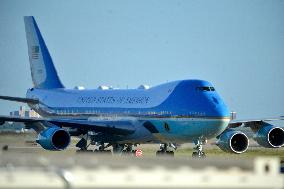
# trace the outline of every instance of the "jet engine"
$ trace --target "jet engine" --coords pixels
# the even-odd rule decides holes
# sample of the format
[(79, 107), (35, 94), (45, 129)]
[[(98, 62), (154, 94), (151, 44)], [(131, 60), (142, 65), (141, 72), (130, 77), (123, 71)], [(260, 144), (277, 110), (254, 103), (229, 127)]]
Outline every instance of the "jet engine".
[(249, 140), (247, 136), (243, 133), (239, 131), (229, 129), (221, 134), (218, 139), (217, 143), (216, 143), (218, 147), (222, 150), (227, 152), (231, 152), (239, 154), (245, 152), (247, 149), (249, 145)]
[(40, 133), (39, 133), (37, 141), (37, 143), (41, 145), (44, 149), (49, 150), (64, 150), (69, 145), (70, 141), (70, 137), (69, 133), (65, 130), (61, 128), (57, 127), (50, 127)]
[(258, 144), (264, 147), (271, 148), (279, 148), (283, 146), (284, 144), (284, 129), (280, 127), (276, 127), (272, 125), (268, 124), (267, 125), (261, 128), (256, 132), (254, 136), (254, 140), (256, 140)]

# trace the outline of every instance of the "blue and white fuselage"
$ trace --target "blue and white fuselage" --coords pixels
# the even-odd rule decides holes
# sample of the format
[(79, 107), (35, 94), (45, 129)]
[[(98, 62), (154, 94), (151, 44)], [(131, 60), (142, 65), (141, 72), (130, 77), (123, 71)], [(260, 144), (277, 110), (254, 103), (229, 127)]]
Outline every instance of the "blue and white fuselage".
[[(224, 131), (230, 121), (228, 108), (210, 83), (202, 80), (184, 80), (180, 81), (176, 81), (163, 84), (147, 89), (112, 89), (104, 90), (100, 89), (90, 90), (64, 89), (31, 89), (27, 91), (27, 98), (38, 99), (41, 103), (38, 105), (29, 105), (44, 117), (68, 117), (84, 119), (127, 119), (132, 118), (136, 132), (127, 137), (123, 137), (122, 142), (134, 140), (137, 142), (151, 142), (156, 141), (182, 143), (189, 142), (201, 137), (207, 139), (215, 137)], [(148, 120), (152, 125), (149, 127), (142, 125)]]
[(0, 116), (0, 125), (6, 121), (21, 122), (28, 128), (34, 129), (38, 134), (37, 143), (47, 150), (63, 150), (67, 148), (73, 136), (81, 138), (75, 146), (84, 152), (88, 147), (88, 141), (102, 151), (111, 146), (114, 152), (133, 152), (133, 145), (145, 143), (160, 143), (160, 149), (157, 154), (173, 154), (173, 150), (169, 152), (168, 147), (176, 149), (176, 144), (194, 142), (196, 146), (192, 157), (206, 157), (201, 147), (208, 139), (217, 137), (217, 146), (224, 151), (236, 153), (242, 153), (246, 151), (249, 145), (249, 139), (243, 132), (233, 129), (241, 126), (250, 127), (255, 134), (255, 140), (262, 146), (272, 148), (279, 148), (284, 146), (284, 129), (267, 123), (267, 122), (275, 119), (264, 119), (236, 121), (231, 122), (229, 110), (210, 82), (202, 80), (187, 80), (175, 81), (148, 88), (143, 86), (136, 89), (107, 89), (103, 87), (93, 90), (79, 89), (66, 89), (60, 79), (58, 75), (48, 50), (35, 20), (31, 15), (24, 18), (33, 88), (29, 89), (25, 98), (20, 97), (0, 96), (0, 99), (26, 103), (43, 117), (39, 118), (28, 118), (9, 116)]

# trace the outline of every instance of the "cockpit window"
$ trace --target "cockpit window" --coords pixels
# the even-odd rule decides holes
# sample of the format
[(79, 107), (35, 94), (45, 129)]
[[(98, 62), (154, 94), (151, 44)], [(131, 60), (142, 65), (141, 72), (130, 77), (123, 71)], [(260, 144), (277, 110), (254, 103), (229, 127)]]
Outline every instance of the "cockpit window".
[(215, 91), (215, 88), (213, 87), (204, 86), (202, 87), (196, 87), (196, 90), (199, 91), (205, 92), (208, 91)]
[(215, 88), (214, 87), (210, 87), (211, 92), (212, 91), (215, 91)]

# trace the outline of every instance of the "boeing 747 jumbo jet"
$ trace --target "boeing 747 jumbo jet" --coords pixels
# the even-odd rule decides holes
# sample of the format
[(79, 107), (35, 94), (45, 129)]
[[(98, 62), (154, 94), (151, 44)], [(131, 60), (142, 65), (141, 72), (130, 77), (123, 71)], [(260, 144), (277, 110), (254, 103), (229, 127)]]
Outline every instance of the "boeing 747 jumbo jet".
[(165, 83), (151, 88), (142, 85), (137, 89), (113, 89), (102, 86), (97, 89), (91, 90), (80, 88), (66, 89), (59, 78), (48, 50), (35, 20), (31, 15), (24, 18), (33, 88), (27, 89), (26, 98), (4, 96), (0, 96), (0, 99), (27, 103), (31, 109), (40, 114), (43, 118), (28, 118), (8, 116), (0, 116), (0, 121), (3, 125), (4, 121), (15, 122), (23, 122), (27, 128), (33, 128), (38, 134), (37, 143), (47, 150), (63, 150), (67, 148), (72, 136), (81, 138), (76, 146), (82, 151), (86, 151), (90, 144), (94, 145), (98, 152), (104, 152), (109, 147), (113, 146), (113, 153), (132, 153), (136, 145), (147, 143), (159, 143), (161, 148), (157, 151), (157, 155), (173, 155), (176, 148), (179, 144), (192, 142), (196, 145), (192, 157), (206, 157), (202, 147), (208, 139), (217, 137), (217, 144), (222, 150), (239, 154), (245, 152), (249, 145), (249, 138), (243, 133), (235, 128), (240, 127), (250, 127), (255, 134), (254, 138), (261, 146), (269, 148), (278, 148), (284, 146), (284, 130), (269, 123), (272, 119), (238, 121), (230, 120), (230, 114), (227, 107), (211, 83), (203, 80), (182, 80)]

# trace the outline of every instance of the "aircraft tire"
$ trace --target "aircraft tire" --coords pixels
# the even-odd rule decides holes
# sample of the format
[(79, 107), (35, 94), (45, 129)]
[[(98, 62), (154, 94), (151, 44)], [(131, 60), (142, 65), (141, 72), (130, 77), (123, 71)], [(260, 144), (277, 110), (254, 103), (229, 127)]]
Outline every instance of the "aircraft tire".
[(170, 157), (174, 157), (174, 151), (166, 151), (166, 155), (168, 155)]
[(98, 149), (94, 150), (94, 153), (103, 154), (107, 154), (105, 155), (110, 154), (111, 154), (111, 150), (96, 150)]
[(159, 150), (159, 151), (156, 152), (156, 156), (159, 157), (161, 157), (164, 153), (164, 152)]
[(135, 154), (135, 150), (130, 151), (124, 150), (122, 151), (122, 155), (129, 156), (131, 156)]
[(193, 152), (192, 155), (193, 158), (206, 158), (206, 156), (205, 152)]
[(80, 149), (75, 151), (77, 152), (75, 153), (90, 153), (94, 151), (91, 150)]

